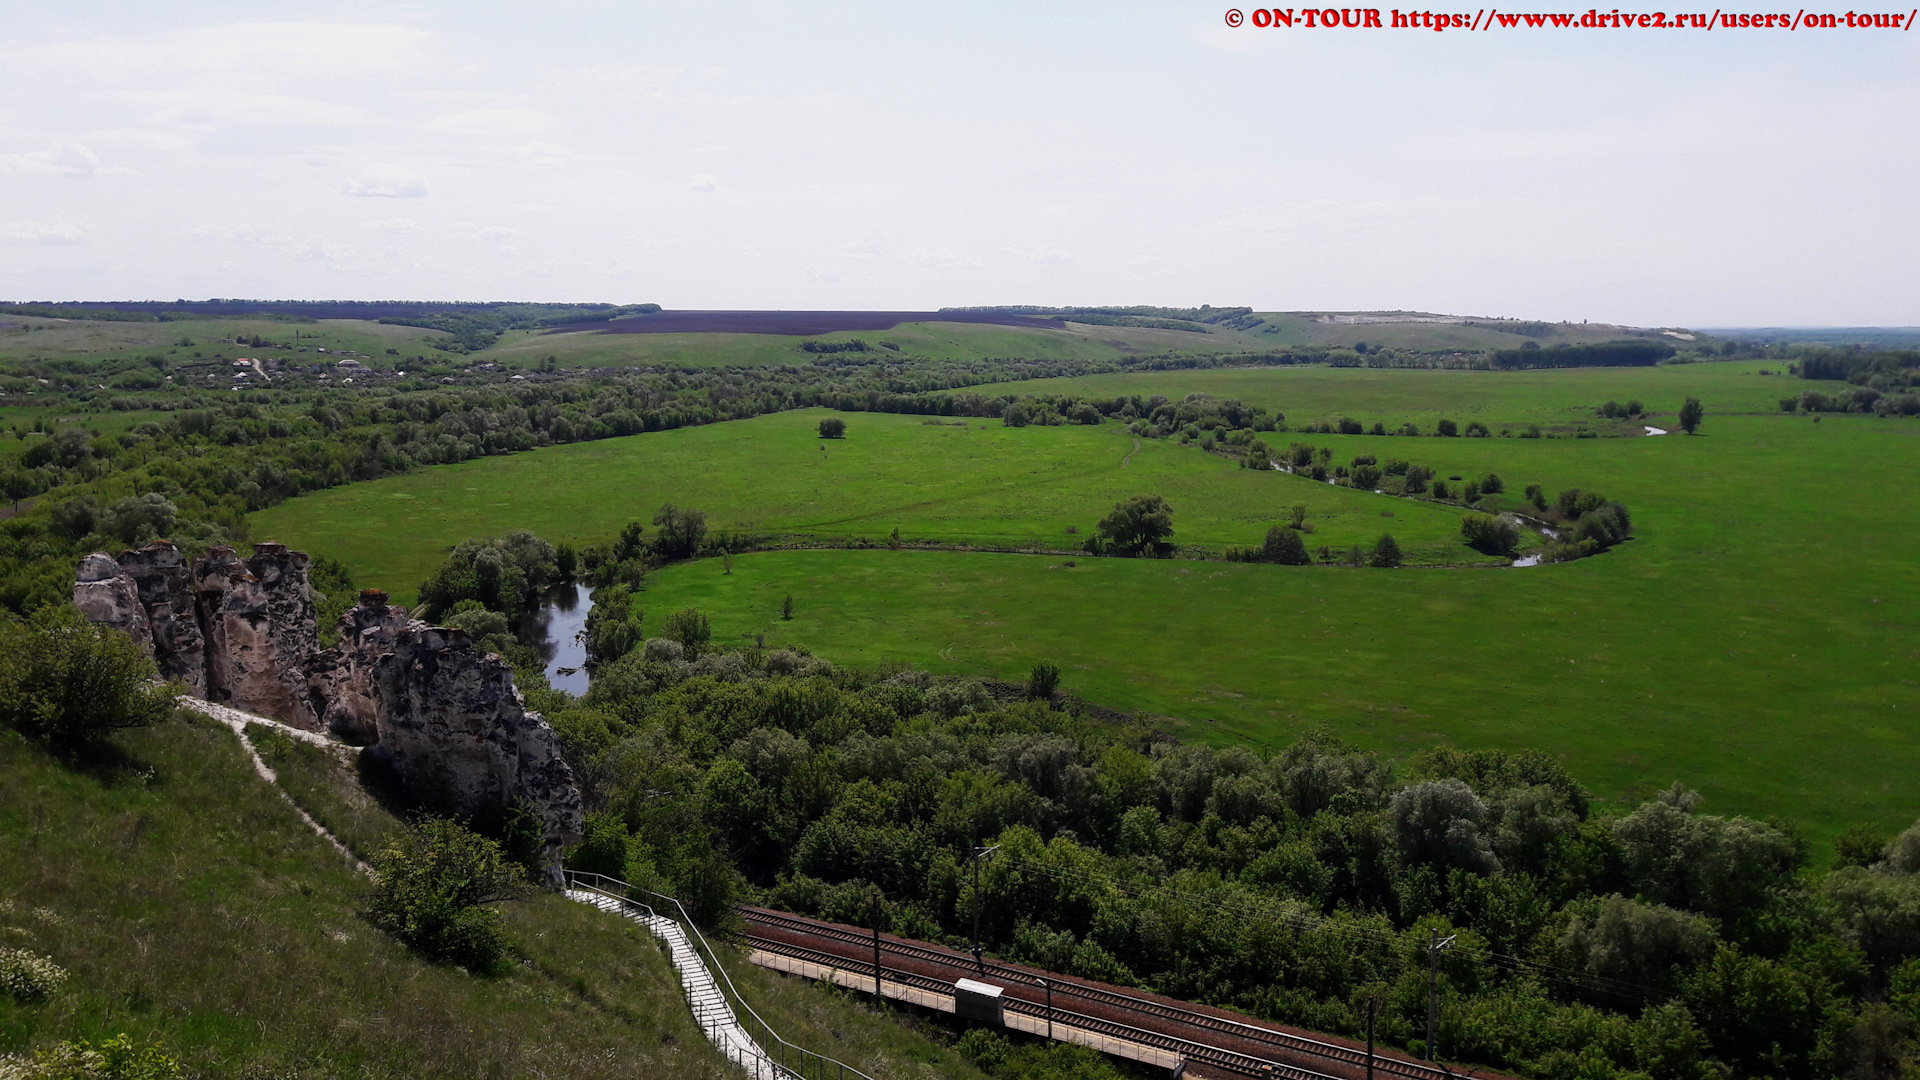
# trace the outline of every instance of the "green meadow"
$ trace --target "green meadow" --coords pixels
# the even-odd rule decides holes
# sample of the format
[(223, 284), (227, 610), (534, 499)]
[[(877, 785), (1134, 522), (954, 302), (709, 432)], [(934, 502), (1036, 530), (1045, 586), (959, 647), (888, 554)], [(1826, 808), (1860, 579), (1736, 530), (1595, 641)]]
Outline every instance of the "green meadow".
[[(1006, 428), (997, 420), (929, 422), (918, 416), (849, 413), (847, 438), (828, 441), (816, 436), (824, 410), (801, 410), (730, 423), (591, 442), (443, 466), (304, 496), (251, 516), (254, 537), (275, 538), (349, 563), (359, 579), (407, 599), (453, 545), (468, 537), (521, 528), (576, 545), (608, 539), (630, 520), (649, 521), (663, 502), (694, 506), (707, 513), (710, 526), (812, 542), (883, 541), (896, 526), (907, 543), (1066, 550), (1075, 549), (1116, 501), (1141, 492), (1161, 493), (1175, 505), (1177, 541), (1215, 548), (1254, 544), (1296, 504), (1308, 505), (1312, 546), (1369, 545), (1390, 531), (1413, 560), (1433, 562), (1485, 561), (1460, 541), (1458, 508), (1338, 488), (1291, 475), (1242, 469), (1231, 459), (1167, 441), (1135, 440), (1118, 425)], [(1401, 440), (1395, 449), (1436, 450), (1435, 440)]]
[[(1312, 504), (1313, 544), (1363, 542), (1389, 530), (1431, 563), (1462, 558), (1456, 510), (1242, 470), (1193, 448), (1146, 440), (1137, 453), (1119, 426), (1007, 429), (988, 421), (934, 427), (917, 418), (848, 413), (849, 439), (820, 448), (809, 412), (485, 459), (307, 496), (253, 516), (254, 534), (346, 560), (362, 580), (407, 595), (449, 545), (467, 536), (526, 526), (558, 540), (596, 541), (668, 500), (705, 509), (714, 525), (805, 537), (882, 539), (897, 524), (906, 540), (1055, 550), (1048, 554), (873, 549), (775, 551), (659, 570), (638, 602), (651, 625), (684, 605), (711, 612), (719, 640), (803, 644), (839, 662), (903, 661), (938, 671), (1017, 679), (1040, 656), (1060, 661), (1068, 688), (1105, 707), (1142, 713), (1182, 737), (1280, 744), (1317, 725), (1399, 756), (1443, 740), (1467, 747), (1548, 748), (1606, 799), (1636, 799), (1679, 778), (1708, 794), (1710, 808), (1791, 818), (1819, 838), (1855, 822), (1911, 823), (1920, 771), (1915, 615), (1916, 505), (1907, 492), (1920, 424), (1865, 416), (1784, 416), (1773, 402), (1807, 384), (1761, 373), (1764, 363), (1517, 373), (1286, 369), (1149, 373), (1027, 384), (1026, 389), (1103, 395), (1207, 392), (1282, 408), (1293, 422), (1335, 414), (1385, 422), (1483, 418), (1490, 427), (1587, 423), (1599, 401), (1638, 399), (1669, 416), (1688, 393), (1707, 402), (1707, 422), (1699, 437), (1452, 439), (1280, 434), (1334, 448), (1337, 462), (1364, 451), (1434, 466), (1442, 476), (1498, 472), (1510, 486), (1595, 487), (1632, 508), (1636, 538), (1604, 556), (1550, 567), (1421, 566), (1398, 571), (1078, 558), (1064, 552), (1118, 496), (1156, 490), (1171, 499), (1181, 543), (1251, 543), (1295, 501)], [(796, 599), (793, 621), (776, 614), (785, 595)]]

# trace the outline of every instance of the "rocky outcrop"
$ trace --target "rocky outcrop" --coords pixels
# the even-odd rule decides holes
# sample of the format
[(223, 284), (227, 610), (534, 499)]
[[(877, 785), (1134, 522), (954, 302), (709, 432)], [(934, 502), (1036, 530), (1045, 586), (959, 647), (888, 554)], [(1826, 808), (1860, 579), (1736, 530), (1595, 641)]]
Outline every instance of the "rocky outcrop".
[(307, 573), (308, 557), (278, 544), (260, 543), (251, 559), (241, 561), (230, 547), (215, 547), (193, 565), (192, 578), (206, 640), (207, 700), (267, 716), (306, 730), (319, 730), (319, 718), (310, 701), (305, 666), (317, 649), (314, 608)]
[(205, 641), (197, 612), (196, 597), (188, 562), (175, 545), (160, 540), (138, 550), (123, 553), (118, 562), (123, 572), (132, 579), (149, 620), (153, 653), (162, 678), (183, 682), (195, 696), (206, 696)]
[(392, 648), (411, 623), (406, 609), (388, 604), (388, 594), (379, 590), (363, 590), (359, 604), (343, 615), (338, 624), (338, 645), (316, 654), (306, 665), (310, 698), (318, 710), (321, 727), (344, 742), (364, 746), (378, 742), (378, 708), (371, 681), (373, 665)]
[(255, 544), (253, 557), (243, 560), (229, 547), (216, 547), (190, 564), (173, 545), (161, 541), (115, 559), (103, 553), (88, 555), (78, 568), (73, 600), (91, 620), (125, 631), (154, 656), (161, 672), (212, 702), (361, 745), (392, 762), (419, 802), (485, 818), (501, 809), (523, 805), (541, 818), (548, 881), (558, 883), (561, 851), (583, 834), (581, 797), (552, 729), (538, 712), (529, 712), (503, 659), (477, 651), (464, 631), (414, 622), (382, 592), (368, 589), (338, 623), (339, 643), (326, 651), (317, 648), (316, 617), (305, 555), (271, 543)]
[(124, 631), (150, 656), (154, 650), (149, 618), (139, 596), (138, 588), (117, 561), (104, 553), (93, 553), (83, 559), (78, 568), (74, 594), (74, 604), (90, 621)]
[(372, 687), (377, 704), (378, 752), (390, 759), (414, 791), (445, 797), (466, 814), (488, 807), (532, 806), (544, 821), (545, 863), (556, 875), (562, 848), (583, 836), (581, 798), (552, 729), (538, 713), (527, 711), (508, 665), (498, 656), (477, 651), (465, 631), (413, 623), (372, 667)]

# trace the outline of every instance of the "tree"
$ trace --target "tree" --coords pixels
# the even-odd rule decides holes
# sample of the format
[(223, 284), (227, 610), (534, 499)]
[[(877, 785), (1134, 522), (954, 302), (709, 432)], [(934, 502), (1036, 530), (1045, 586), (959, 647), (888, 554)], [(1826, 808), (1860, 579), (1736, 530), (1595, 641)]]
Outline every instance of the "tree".
[(711, 639), (711, 623), (708, 616), (694, 608), (685, 608), (666, 617), (661, 636), (680, 644), (688, 659), (695, 659)]
[(1459, 433), (1456, 423), (1452, 420), (1448, 419), (1441, 419), (1437, 425), (1437, 431), (1440, 436), (1445, 437), (1457, 437)]
[(1017, 428), (1027, 426), (1029, 419), (1027, 411), (1022, 405), (1015, 403), (1008, 406), (1002, 416), (1004, 426)]
[(372, 860), (376, 882), (367, 902), (369, 921), (431, 959), (451, 961), (479, 974), (489, 971), (503, 956), (508, 945), (496, 911), (484, 905), (523, 897), (527, 883), (520, 867), (507, 859), (500, 845), (451, 820), (432, 817), (396, 830)]
[(13, 504), (13, 508), (17, 515), (20, 500), (36, 494), (41, 490), (39, 479), (34, 473), (19, 469), (10, 469), (0, 475), (0, 495)]
[(1533, 484), (1527, 486), (1524, 490), (1524, 497), (1526, 501), (1535, 507), (1537, 511), (1544, 512), (1547, 508), (1548, 504), (1544, 494), (1543, 485)]
[(1506, 520), (1488, 515), (1470, 514), (1461, 519), (1461, 532), (1468, 545), (1486, 554), (1511, 558), (1517, 549), (1519, 537), (1517, 528)]
[(1290, 508), (1290, 519), (1287, 527), (1296, 530), (1304, 530), (1309, 511), (1307, 504), (1296, 504)]
[(845, 421), (837, 416), (821, 419), (818, 426), (819, 437), (823, 439), (839, 439), (844, 438), (846, 427)]
[(1028, 683), (1028, 697), (1039, 700), (1049, 700), (1058, 686), (1061, 674), (1059, 666), (1051, 659), (1041, 659), (1034, 664), (1030, 672)]
[(794, 604), (792, 596), (790, 594), (784, 597), (781, 606), (781, 618), (784, 620), (791, 620), (793, 616)]
[(1308, 565), (1311, 560), (1300, 533), (1294, 529), (1276, 526), (1268, 530), (1262, 549), (1263, 561), (1286, 565)]
[(643, 638), (642, 625), (643, 615), (632, 612), (632, 590), (625, 585), (615, 584), (601, 588), (595, 593), (581, 636), (588, 661), (596, 665), (619, 659), (637, 647)]
[(707, 530), (706, 515), (694, 508), (678, 509), (669, 503), (663, 505), (653, 518), (653, 523), (659, 530), (654, 542), (657, 551), (665, 559), (690, 558), (698, 552)]
[(112, 731), (154, 725), (168, 717), (181, 686), (155, 686), (156, 665), (125, 632), (92, 623), (76, 609), (61, 602), (41, 608), (28, 623), (0, 624), (0, 722), (63, 747), (77, 747), (94, 741)]
[(1114, 510), (1097, 524), (1097, 538), (1109, 544), (1118, 553), (1130, 557), (1149, 551), (1158, 556), (1170, 552), (1172, 545), (1168, 542), (1174, 533), (1171, 507), (1164, 498), (1157, 495), (1137, 495), (1115, 505)]
[(1403, 565), (1401, 550), (1395, 539), (1389, 534), (1384, 534), (1377, 542), (1367, 560), (1369, 566), (1377, 568), (1397, 568)]
[(1488, 473), (1480, 481), (1480, 489), (1483, 494), (1499, 494), (1505, 492), (1504, 481), (1496, 474)]
[(1682, 405), (1679, 415), (1679, 422), (1684, 431), (1690, 435), (1694, 434), (1702, 422), (1704, 415), (1704, 409), (1700, 401), (1693, 397), (1688, 397)]

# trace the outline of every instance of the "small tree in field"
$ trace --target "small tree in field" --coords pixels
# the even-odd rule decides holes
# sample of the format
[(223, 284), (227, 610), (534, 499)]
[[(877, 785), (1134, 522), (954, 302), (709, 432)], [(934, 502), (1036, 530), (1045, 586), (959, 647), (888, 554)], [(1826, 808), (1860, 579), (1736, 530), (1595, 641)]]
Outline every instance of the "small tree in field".
[(1134, 556), (1146, 552), (1163, 555), (1173, 546), (1168, 543), (1173, 534), (1172, 510), (1166, 500), (1158, 495), (1137, 495), (1114, 506), (1113, 511), (1098, 523), (1098, 537), (1119, 554)]
[(846, 428), (845, 420), (837, 417), (830, 417), (820, 420), (818, 427), (819, 437), (823, 439), (844, 439)]
[(1050, 700), (1060, 681), (1061, 671), (1057, 664), (1049, 659), (1043, 659), (1036, 662), (1031, 669), (1028, 684), (1029, 697), (1039, 700)]
[(661, 636), (680, 644), (687, 659), (695, 659), (705, 648), (711, 640), (711, 622), (709, 617), (695, 608), (686, 608), (668, 615), (664, 623)]
[(789, 594), (783, 600), (781, 607), (781, 618), (784, 620), (791, 620), (793, 616), (794, 604), (793, 597)]
[(1389, 534), (1385, 534), (1377, 542), (1368, 559), (1368, 565), (1378, 568), (1397, 568), (1403, 565), (1401, 550), (1395, 539)]
[(1704, 409), (1699, 399), (1692, 397), (1687, 397), (1679, 413), (1679, 422), (1684, 431), (1689, 435), (1694, 434), (1702, 422), (1704, 415)]

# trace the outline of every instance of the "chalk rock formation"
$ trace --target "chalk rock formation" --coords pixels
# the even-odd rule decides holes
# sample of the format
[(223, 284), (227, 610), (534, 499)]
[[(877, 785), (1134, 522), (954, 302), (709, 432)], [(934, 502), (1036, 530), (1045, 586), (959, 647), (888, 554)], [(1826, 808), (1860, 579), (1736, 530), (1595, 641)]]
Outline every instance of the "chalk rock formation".
[(192, 577), (206, 631), (208, 700), (272, 717), (305, 730), (319, 730), (319, 719), (309, 700), (304, 665), (316, 650), (315, 614), (307, 574), (308, 557), (278, 544), (259, 543), (252, 558), (242, 562), (229, 546), (216, 547), (194, 565)]
[(123, 553), (118, 564), (134, 583), (150, 624), (152, 650), (162, 678), (183, 682), (195, 696), (206, 696), (206, 663), (203, 634), (198, 616), (195, 591), (187, 561), (175, 545), (159, 540), (136, 551)]
[(96, 552), (85, 557), (79, 565), (74, 592), (74, 605), (91, 621), (124, 631), (151, 656), (154, 649), (147, 611), (140, 601), (137, 586), (114, 559), (104, 553)]
[(378, 741), (378, 703), (373, 694), (372, 673), (374, 662), (390, 651), (411, 622), (405, 608), (389, 605), (385, 591), (362, 590), (359, 605), (344, 613), (338, 624), (338, 646), (316, 653), (306, 665), (310, 694), (324, 729), (340, 740), (356, 745), (369, 745)]
[(528, 712), (512, 678), (511, 668), (499, 656), (477, 652), (465, 631), (413, 623), (398, 635), (390, 650), (372, 665), (372, 687), (378, 706), (378, 752), (389, 757), (415, 792), (445, 792), (462, 811), (526, 802), (544, 821), (545, 864), (551, 878), (557, 882), (560, 850), (582, 838), (582, 803), (570, 769), (561, 756), (555, 734), (538, 712)]
[(278, 544), (256, 543), (253, 557), (242, 561), (230, 547), (215, 547), (189, 566), (175, 546), (161, 541), (115, 559), (101, 552), (85, 557), (78, 569), (73, 601), (91, 620), (125, 631), (155, 658), (163, 674), (186, 683), (196, 695), (308, 730), (325, 731), (391, 760), (422, 803), (449, 802), (461, 812), (481, 814), (520, 803), (543, 820), (544, 866), (550, 883), (558, 884), (561, 851), (582, 836), (582, 799), (552, 729), (538, 712), (528, 712), (503, 659), (478, 652), (464, 631), (414, 622), (382, 592), (368, 589), (339, 622), (339, 645), (319, 651), (307, 556)]

